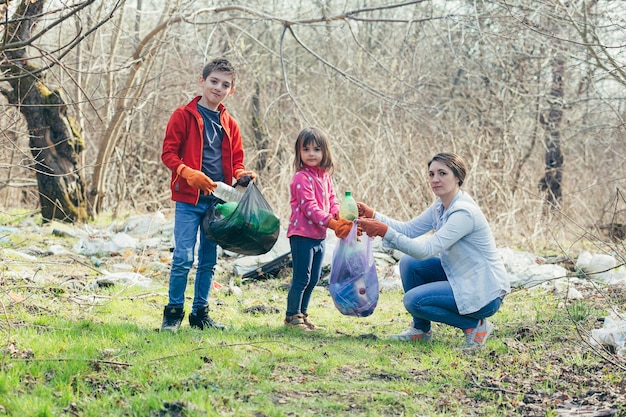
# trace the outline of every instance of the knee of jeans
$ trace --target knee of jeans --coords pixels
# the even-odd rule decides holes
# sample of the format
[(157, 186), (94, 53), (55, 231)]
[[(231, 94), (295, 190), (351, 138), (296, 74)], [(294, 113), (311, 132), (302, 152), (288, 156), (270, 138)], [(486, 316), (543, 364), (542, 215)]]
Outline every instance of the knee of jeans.
[(414, 298), (409, 296), (405, 292), (405, 294), (403, 298), (403, 303), (407, 311), (412, 311), (418, 309), (419, 309), (419, 305), (415, 305), (414, 300)]
[(178, 261), (178, 263), (185, 263), (192, 262), (193, 264), (194, 256), (194, 249), (192, 248), (187, 248), (187, 249), (179, 251), (175, 251), (174, 256), (174, 261)]
[(175, 253), (172, 262), (172, 266), (189, 269), (193, 266), (194, 256), (193, 249), (189, 249), (181, 253)]

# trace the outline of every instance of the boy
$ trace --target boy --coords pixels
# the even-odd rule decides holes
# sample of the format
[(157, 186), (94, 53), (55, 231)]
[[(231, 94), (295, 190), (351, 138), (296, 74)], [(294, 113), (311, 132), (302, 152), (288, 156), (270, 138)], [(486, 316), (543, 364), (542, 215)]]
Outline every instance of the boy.
[[(237, 123), (227, 112), (222, 101), (234, 92), (235, 71), (228, 60), (220, 58), (212, 61), (205, 66), (199, 81), (202, 93), (186, 105), (178, 108), (174, 111), (167, 125), (161, 158), (166, 167), (172, 171), (171, 188), (172, 200), (176, 202), (175, 212), (174, 237), (175, 244), (169, 282), (169, 300), (164, 309), (161, 331), (178, 331), (184, 316), (184, 295), (190, 270), (194, 261), (194, 251), (203, 217), (207, 210), (216, 204), (216, 198), (211, 195), (216, 186), (216, 180), (230, 184), (248, 174), (253, 180), (257, 174), (246, 169), (243, 163), (244, 155), (240, 131)], [(194, 296), (189, 321), (191, 327), (202, 329), (215, 328), (222, 330), (226, 327), (209, 318), (208, 299), (217, 258), (217, 243), (210, 240), (200, 233), (198, 255), (198, 262), (194, 288)]]

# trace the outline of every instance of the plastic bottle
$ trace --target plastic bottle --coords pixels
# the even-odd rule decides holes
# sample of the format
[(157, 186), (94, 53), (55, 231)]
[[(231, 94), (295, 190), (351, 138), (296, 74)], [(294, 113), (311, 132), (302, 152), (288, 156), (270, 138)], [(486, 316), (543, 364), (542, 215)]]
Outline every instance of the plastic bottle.
[(340, 208), (339, 213), (340, 218), (352, 221), (358, 218), (358, 208), (355, 200), (352, 196), (350, 191), (346, 191), (344, 198), (340, 204)]
[(280, 223), (279, 219), (273, 212), (262, 209), (260, 209), (258, 214), (259, 216), (259, 221), (257, 230), (261, 233), (267, 234), (271, 234), (275, 232), (279, 229)]
[(217, 181), (217, 186), (213, 192), (213, 195), (219, 199), (228, 202), (239, 202), (243, 196), (242, 192), (222, 182)]
[(215, 206), (216, 210), (220, 211), (221, 213), (224, 217), (228, 217), (230, 215), (236, 210), (238, 206), (238, 202), (232, 201), (228, 202), (215, 204), (217, 205)]

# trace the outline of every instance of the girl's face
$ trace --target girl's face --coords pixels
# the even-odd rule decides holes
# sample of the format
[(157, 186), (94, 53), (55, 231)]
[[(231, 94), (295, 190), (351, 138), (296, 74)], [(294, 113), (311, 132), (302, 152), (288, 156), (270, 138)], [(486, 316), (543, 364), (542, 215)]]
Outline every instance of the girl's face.
[(300, 157), (303, 164), (310, 167), (318, 167), (323, 159), (323, 152), (321, 147), (312, 141), (306, 145), (303, 143), (300, 148)]
[(459, 180), (448, 166), (439, 161), (433, 161), (429, 168), (430, 185), (435, 195), (443, 199), (447, 196), (454, 196), (460, 188), (458, 184)]

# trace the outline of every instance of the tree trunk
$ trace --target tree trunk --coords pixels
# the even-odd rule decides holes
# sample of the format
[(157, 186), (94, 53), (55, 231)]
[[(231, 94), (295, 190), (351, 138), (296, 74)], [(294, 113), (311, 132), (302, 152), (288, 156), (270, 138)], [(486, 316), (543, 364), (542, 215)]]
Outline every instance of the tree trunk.
[[(29, 144), (33, 158), (31, 168), (36, 172), (42, 215), (45, 222), (54, 219), (70, 222), (84, 221), (88, 218), (84, 183), (78, 172), (78, 156), (84, 148), (82, 139), (72, 118), (67, 115), (67, 106), (59, 90), (51, 91), (46, 87), (42, 71), (34, 65), (29, 64), (26, 58), (26, 48), (22, 47), (8, 48), (0, 60), (0, 68), (7, 76), (11, 89), (1, 91), (9, 103), (18, 107), (26, 120), (30, 139)], [(31, 30), (37, 17), (41, 16), (45, 0), (23, 0), (17, 10), (11, 23), (7, 25), (5, 43), (26, 45), (32, 36)]]
[(540, 190), (546, 193), (546, 202), (553, 208), (559, 208), (562, 197), (562, 182), (563, 156), (561, 148), (560, 133), (560, 126), (563, 115), (564, 84), (565, 70), (565, 63), (564, 59), (556, 57), (552, 63), (552, 86), (549, 99), (550, 103), (550, 108), (548, 113), (547, 120), (542, 114), (540, 119), (545, 131), (545, 171), (544, 176), (540, 181)]

